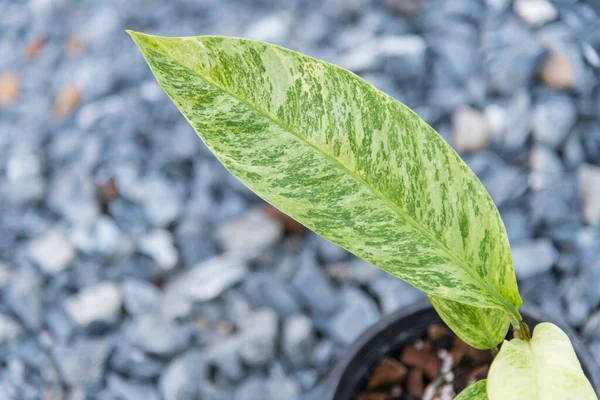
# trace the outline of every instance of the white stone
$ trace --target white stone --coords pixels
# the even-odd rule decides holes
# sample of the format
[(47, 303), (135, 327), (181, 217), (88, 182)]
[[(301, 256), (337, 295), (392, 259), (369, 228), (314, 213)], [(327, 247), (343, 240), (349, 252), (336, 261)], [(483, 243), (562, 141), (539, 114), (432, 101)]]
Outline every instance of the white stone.
[(520, 279), (526, 279), (549, 271), (557, 261), (559, 256), (558, 252), (549, 239), (539, 239), (527, 242), (523, 242), (516, 245), (512, 246), (512, 252), (516, 275)]
[(453, 133), (454, 145), (457, 150), (468, 152), (481, 150), (487, 147), (489, 140), (489, 135), (486, 118), (482, 113), (477, 110), (467, 107), (463, 107), (455, 112), (453, 120)]
[(536, 27), (542, 26), (556, 19), (559, 14), (553, 4), (545, 0), (516, 0), (513, 6), (515, 13), (531, 26)]
[(206, 301), (211, 300), (220, 295), (223, 291), (241, 281), (246, 275), (248, 271), (246, 265), (238, 258), (226, 256), (221, 256), (212, 258), (201, 263), (184, 275), (185, 283), (183, 290), (187, 298), (196, 301)]
[(503, 107), (497, 104), (490, 104), (485, 108), (484, 113), (489, 130), (493, 141), (493, 138), (498, 138), (498, 142), (506, 126), (507, 114), (507, 110)]
[(111, 323), (117, 319), (120, 313), (122, 303), (120, 291), (115, 283), (109, 282), (103, 282), (94, 286), (86, 288), (81, 291), (77, 294), (70, 297), (66, 300), (66, 309), (71, 318), (81, 327), (86, 327), (94, 323)]
[(35, 239), (30, 245), (29, 250), (31, 259), (41, 267), (46, 272), (53, 275), (59, 273), (69, 267), (76, 255), (74, 248), (67, 237), (63, 233), (56, 231), (51, 231)]
[(239, 219), (228, 223), (217, 229), (216, 236), (217, 240), (220, 246), (227, 252), (235, 253), (245, 258), (250, 258), (259, 255), (272, 245), (279, 241), (283, 234), (283, 228), (281, 224), (268, 216), (263, 209), (256, 209), (248, 212)]
[(182, 205), (177, 193), (173, 187), (167, 184), (164, 180), (157, 178), (152, 178), (136, 184), (132, 194), (135, 199), (142, 203), (146, 216), (152, 225), (158, 227), (166, 227), (178, 218), (181, 212)]
[(587, 164), (583, 164), (577, 171), (580, 195), (583, 208), (583, 217), (585, 222), (590, 225), (595, 225), (600, 223), (600, 167)]
[(287, 38), (291, 21), (290, 20), (290, 16), (286, 14), (274, 14), (261, 19), (254, 24), (249, 28), (244, 36), (252, 39), (270, 42), (273, 43), (282, 43)]
[(347, 69), (354, 71), (366, 71), (375, 68), (380, 61), (386, 57), (409, 57), (417, 59), (424, 55), (426, 48), (426, 43), (419, 35), (404, 35), (402, 36), (385, 36), (370, 40), (358, 46), (353, 46), (352, 49), (341, 56), (339, 61), (340, 65)]
[(153, 258), (160, 267), (165, 270), (171, 270), (176, 266), (178, 259), (178, 253), (174, 243), (173, 236), (169, 231), (162, 229), (155, 229), (140, 239), (139, 246), (141, 252)]

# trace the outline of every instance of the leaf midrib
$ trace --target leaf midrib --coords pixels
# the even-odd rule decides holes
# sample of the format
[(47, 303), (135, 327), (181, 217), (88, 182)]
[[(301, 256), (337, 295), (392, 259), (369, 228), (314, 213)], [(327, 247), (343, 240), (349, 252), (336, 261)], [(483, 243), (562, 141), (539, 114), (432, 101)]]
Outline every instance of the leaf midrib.
[[(279, 120), (274, 116), (248, 101), (237, 96), (197, 71), (183, 64), (175, 57), (173, 57), (168, 48), (165, 48), (161, 42), (155, 42), (169, 57), (179, 65), (195, 74), (209, 84), (213, 86), (245, 105), (259, 114), (264, 116), (280, 127), (292, 134), (307, 145), (331, 160), (350, 175), (354, 179), (369, 189), (374, 195), (385, 203), (398, 214), (406, 216), (409, 223), (414, 228), (439, 247), (462, 269), (466, 272), (494, 297), (498, 301), (505, 307), (509, 314), (518, 315), (518, 310), (493, 288), (464, 261), (456, 255), (442, 242), (426, 229), (412, 216), (385, 196), (378, 192), (372, 185), (353, 173), (341, 161), (312, 144), (301, 135), (295, 131), (295, 129)], [(322, 61), (320, 61), (337, 69), (341, 68), (333, 64)], [(202, 43), (192, 36), (192, 38), (199, 46)], [(272, 45), (277, 50), (281, 50), (280, 46)], [(355, 78), (363, 79), (349, 71), (348, 72), (353, 74)], [(206, 38), (219, 37), (217, 36), (203, 36)], [(301, 55), (291, 50), (285, 50), (299, 55)], [(249, 39), (242, 40), (253, 41)]]
[(540, 390), (541, 386), (539, 380), (541, 375), (537, 373), (537, 368), (536, 355), (534, 351), (533, 342), (533, 340), (524, 340), (525, 344), (526, 343), (531, 354), (532, 365), (532, 369), (534, 374), (534, 379), (533, 379), (535, 387), (536, 393), (536, 399), (539, 400), (543, 400), (540, 396)]

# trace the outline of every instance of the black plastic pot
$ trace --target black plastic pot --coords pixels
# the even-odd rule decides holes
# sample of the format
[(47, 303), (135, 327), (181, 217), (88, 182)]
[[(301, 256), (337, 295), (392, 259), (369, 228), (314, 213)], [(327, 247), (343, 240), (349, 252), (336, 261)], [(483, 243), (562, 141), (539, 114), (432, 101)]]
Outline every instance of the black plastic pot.
[[(401, 348), (424, 335), (429, 325), (433, 323), (443, 323), (429, 302), (425, 301), (413, 305), (384, 317), (358, 339), (337, 364), (327, 381), (324, 400), (354, 400), (356, 396), (364, 386), (367, 375), (369, 371), (375, 363), (387, 355), (398, 352)], [(587, 349), (580, 340), (577, 334), (567, 327), (558, 324), (567, 333), (571, 340), (584, 370), (597, 392), (600, 392), (600, 369)], [(533, 308), (523, 307), (520, 311), (525, 321), (532, 329), (537, 324), (544, 321), (553, 322), (537, 310)]]

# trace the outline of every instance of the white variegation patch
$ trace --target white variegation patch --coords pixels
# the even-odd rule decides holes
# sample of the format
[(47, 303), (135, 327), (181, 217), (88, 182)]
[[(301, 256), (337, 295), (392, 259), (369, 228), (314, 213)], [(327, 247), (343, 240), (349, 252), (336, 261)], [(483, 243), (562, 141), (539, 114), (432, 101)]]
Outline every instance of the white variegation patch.
[(488, 395), (491, 400), (525, 399), (530, 400), (598, 400), (594, 390), (584, 373), (568, 337), (560, 328), (550, 323), (543, 323), (536, 326), (531, 340), (527, 341), (519, 339), (504, 342), (500, 352), (492, 364), (488, 376)]

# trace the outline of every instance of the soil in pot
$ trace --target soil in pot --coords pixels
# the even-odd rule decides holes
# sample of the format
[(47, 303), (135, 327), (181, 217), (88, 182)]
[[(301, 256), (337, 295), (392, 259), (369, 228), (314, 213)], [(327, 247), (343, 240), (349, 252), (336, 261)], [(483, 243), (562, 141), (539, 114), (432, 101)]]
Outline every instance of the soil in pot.
[(479, 380), (486, 378), (489, 367), (493, 359), (492, 353), (488, 350), (484, 351), (475, 349), (464, 343), (445, 326), (440, 324), (431, 324), (423, 337), (406, 346), (396, 353), (385, 356), (373, 366), (355, 400), (451, 400), (466, 387)]

